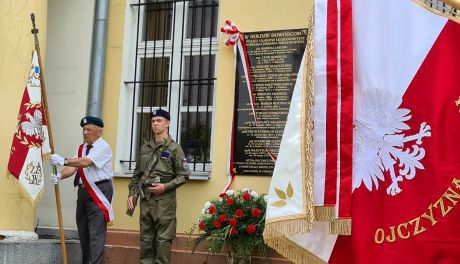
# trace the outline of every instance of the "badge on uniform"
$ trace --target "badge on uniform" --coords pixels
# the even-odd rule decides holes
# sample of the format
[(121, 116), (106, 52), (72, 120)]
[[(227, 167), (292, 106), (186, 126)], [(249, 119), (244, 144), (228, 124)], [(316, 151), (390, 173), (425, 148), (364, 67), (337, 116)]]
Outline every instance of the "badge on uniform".
[(182, 165), (184, 169), (189, 169), (189, 165), (187, 160), (185, 157), (182, 161)]
[(168, 151), (162, 151), (160, 155), (161, 158), (164, 159), (169, 159), (171, 155), (172, 154)]

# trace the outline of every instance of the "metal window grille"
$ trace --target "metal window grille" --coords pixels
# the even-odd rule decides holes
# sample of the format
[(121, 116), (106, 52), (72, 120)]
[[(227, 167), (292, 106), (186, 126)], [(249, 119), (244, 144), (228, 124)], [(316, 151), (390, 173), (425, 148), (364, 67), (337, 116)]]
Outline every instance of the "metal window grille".
[(437, 0), (415, 0), (418, 2), (424, 5), (429, 8), (436, 13), (443, 15), (452, 19), (460, 22), (458, 15), (458, 10), (454, 7), (447, 4), (443, 1)]
[(131, 4), (131, 8), (136, 8), (137, 14), (137, 25), (134, 75), (132, 80), (125, 82), (133, 92), (132, 113), (129, 160), (121, 160), (131, 172), (134, 168), (139, 148), (145, 140), (150, 140), (152, 134), (150, 120), (150, 111), (157, 109), (166, 109), (171, 113), (170, 135), (182, 146), (191, 169), (195, 173), (209, 173), (211, 166), (211, 139), (213, 112), (214, 108), (215, 70), (217, 42), (218, 0), (139, 0), (136, 4)]

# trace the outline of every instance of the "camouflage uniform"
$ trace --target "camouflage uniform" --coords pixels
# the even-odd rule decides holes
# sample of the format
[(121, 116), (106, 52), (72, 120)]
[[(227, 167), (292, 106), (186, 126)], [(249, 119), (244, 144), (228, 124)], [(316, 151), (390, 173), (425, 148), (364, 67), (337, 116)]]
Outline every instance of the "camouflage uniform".
[[(186, 182), (190, 173), (186, 159), (182, 149), (169, 135), (168, 138), (159, 145), (155, 146), (154, 139), (144, 143), (140, 150), (140, 157), (137, 163), (135, 171), (129, 186), (129, 195), (134, 197), (134, 203), (140, 195), (140, 263), (169, 263), (171, 251), (171, 244), (176, 234), (176, 189)], [(147, 186), (157, 182), (165, 184), (165, 192), (160, 195), (155, 195), (148, 190)]]

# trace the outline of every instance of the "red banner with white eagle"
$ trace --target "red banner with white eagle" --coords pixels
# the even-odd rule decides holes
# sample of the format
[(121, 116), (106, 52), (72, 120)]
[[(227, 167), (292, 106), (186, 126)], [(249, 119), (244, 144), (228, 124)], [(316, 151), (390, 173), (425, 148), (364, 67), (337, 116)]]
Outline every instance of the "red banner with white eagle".
[(458, 70), (460, 34), (460, 25), (442, 16), (436, 15), (410, 1), (379, 1), (354, 0), (354, 5), (355, 85), (354, 147), (353, 152), (354, 165), (353, 178), (353, 225), (351, 238), (339, 237), (329, 263), (342, 263), (345, 258), (352, 263), (460, 263), (460, 177), (458, 172), (460, 168), (460, 86), (458, 82)]
[[(351, 236), (338, 235), (325, 220), (331, 219), (329, 214), (324, 220), (315, 212), (313, 226), (301, 229), (298, 225), (281, 225), (272, 233), (277, 236), (273, 243), (276, 249), (295, 263), (365, 264), (420, 263), (460, 264), (460, 177), (458, 173), (460, 166), (460, 86), (458, 79), (460, 24), (431, 10), (434, 6), (421, 6), (413, 1), (359, 0), (315, 0), (314, 129), (313, 143), (314, 205), (324, 207), (335, 206), (334, 219), (351, 219)], [(267, 218), (266, 227), (290, 219), (275, 217), (288, 214), (299, 215), (303, 212), (298, 204), (305, 206), (309, 202), (295, 196), (301, 191), (296, 184), (285, 187), (288, 177), (284, 175), (275, 187), (283, 192), (283, 198), (275, 194), (268, 197)], [(293, 156), (289, 156), (297, 147), (292, 143), (286, 155), (280, 151), (277, 164), (282, 175), (292, 166)], [(353, 103), (352, 122), (350, 122), (349, 104), (344, 108), (343, 102), (349, 98)], [(350, 124), (352, 124), (352, 155), (350, 160)], [(281, 149), (289, 147), (283, 136)], [(287, 172), (305, 169), (298, 165)], [(441, 1), (424, 1), (435, 2), (441, 7), (446, 7)], [(298, 176), (297, 183), (309, 178)], [(352, 87), (354, 91), (344, 91), (345, 87)]]
[(21, 102), (17, 119), (17, 124), (13, 138), (8, 166), (9, 173), (16, 178), (24, 194), (32, 204), (36, 204), (43, 191), (44, 184), (43, 157), (51, 152), (49, 142), (47, 125), (45, 111), (42, 104), (42, 92), (40, 78), (41, 70), (39, 66), (37, 53), (34, 49), (32, 57), (32, 62)]

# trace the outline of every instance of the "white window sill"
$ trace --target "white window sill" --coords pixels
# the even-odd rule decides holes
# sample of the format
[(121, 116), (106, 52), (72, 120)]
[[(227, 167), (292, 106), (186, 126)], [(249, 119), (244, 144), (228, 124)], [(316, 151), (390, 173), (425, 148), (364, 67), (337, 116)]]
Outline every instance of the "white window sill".
[[(206, 164), (205, 167), (205, 171), (201, 170), (191, 171), (191, 175), (189, 176), (189, 180), (193, 180), (206, 181), (210, 179), (211, 169), (211, 164)], [(114, 177), (127, 178), (131, 178), (133, 174), (133, 170), (127, 170), (127, 169), (122, 172), (118, 171), (114, 171)], [(203, 168), (202, 163), (200, 167), (199, 164), (196, 164), (196, 169), (201, 169)]]

